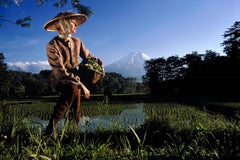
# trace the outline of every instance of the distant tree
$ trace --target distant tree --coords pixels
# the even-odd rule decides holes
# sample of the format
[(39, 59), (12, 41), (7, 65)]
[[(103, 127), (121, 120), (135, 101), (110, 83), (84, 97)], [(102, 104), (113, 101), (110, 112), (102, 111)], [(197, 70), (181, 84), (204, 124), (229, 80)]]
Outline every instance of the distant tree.
[(52, 79), (52, 70), (41, 70), (43, 71), (39, 71), (41, 72), (35, 76), (39, 77), (36, 79), (38, 79), (40, 84), (43, 89), (42, 94), (46, 94), (47, 95), (51, 94), (55, 94), (55, 89), (53, 87), (51, 79)]
[(211, 50), (206, 50), (205, 56), (204, 54), (203, 56), (203, 60), (206, 61), (210, 61), (215, 60), (218, 56), (219, 58), (220, 54)]
[(141, 82), (137, 82), (136, 85), (136, 93), (149, 93), (149, 87), (143, 83)]
[(185, 72), (184, 59), (177, 56), (171, 56), (167, 58), (162, 58), (152, 59), (148, 61), (145, 62), (145, 66), (146, 74), (147, 75), (143, 76), (143, 80), (144, 84), (148, 85), (149, 89), (152, 94), (168, 94), (179, 87), (176, 81), (180, 81), (184, 78)]
[(25, 90), (25, 86), (20, 83), (18, 84), (11, 85), (14, 87), (10, 88), (13, 90), (10, 90), (10, 94), (12, 94), (8, 96), (11, 98), (21, 98), (25, 97), (25, 92), (26, 94)]
[(44, 95), (46, 87), (45, 83), (40, 79), (38, 74), (26, 73), (22, 83), (25, 87), (25, 95), (29, 97)]
[(136, 83), (136, 78), (126, 78), (125, 80), (126, 82), (122, 84), (122, 88), (124, 88), (123, 94), (124, 93), (135, 93), (136, 91), (136, 85), (135, 81)]
[(193, 67), (191, 68), (197, 67), (202, 63), (202, 59), (203, 55), (198, 53), (197, 51), (194, 51), (190, 54), (186, 54), (183, 58), (183, 60), (186, 66), (187, 65), (189, 67)]
[(136, 93), (137, 86), (135, 81), (137, 80), (134, 78), (125, 78), (120, 74), (113, 72), (110, 73), (106, 73), (105, 77), (103, 78), (101, 83), (98, 84), (105, 88), (103, 90), (107, 88), (112, 91), (110, 92), (116, 94), (132, 93)]
[(28, 75), (24, 72), (16, 71), (9, 70), (8, 73), (9, 71), (9, 79), (11, 86), (10, 84), (9, 93), (9, 98), (21, 98), (25, 97), (26, 92), (26, 88), (25, 83), (22, 82), (26, 79), (26, 75)]
[(169, 80), (180, 79), (183, 77), (183, 72), (184, 70), (183, 65), (184, 67), (182, 59), (177, 56), (171, 56), (166, 59), (166, 73), (165, 80)]
[(225, 40), (223, 42), (221, 45), (224, 47), (224, 54), (225, 52), (227, 56), (233, 59), (240, 59), (240, 21), (236, 21), (230, 28), (228, 28), (227, 32), (226, 30), (223, 36)]
[[(86, 15), (89, 17), (93, 14), (93, 12), (90, 8), (85, 6), (81, 4), (80, 4), (79, 0), (70, 0), (72, 1), (64, 0), (54, 0), (53, 5), (53, 7), (57, 7), (58, 8), (62, 7), (68, 3), (68, 2), (72, 4), (72, 7), (76, 9), (78, 12)], [(30, 27), (31, 25), (32, 18), (29, 16), (23, 17), (25, 18), (20, 18), (14, 21), (4, 17), (0, 14), (0, 28), (2, 25), (1, 21), (6, 21), (10, 23), (15, 24), (21, 27)], [(0, 0), (0, 7), (7, 7), (14, 3), (17, 5), (22, 5), (20, 4), (24, 1), (22, 0)], [(45, 2), (50, 2), (47, 0), (36, 0), (35, 2), (36, 6), (42, 5)], [(34, 1), (33, 2), (34, 4)]]
[(5, 58), (3, 53), (0, 53), (0, 97), (6, 97), (8, 95), (9, 89), (9, 85), (10, 85), (8, 76), (7, 65), (8, 64), (4, 63), (4, 60)]
[(39, 73), (40, 74), (35, 74), (27, 72), (17, 71), (11, 71), (10, 69), (9, 73), (9, 77), (8, 79), (10, 84), (9, 91), (9, 98), (23, 98), (27, 96), (29, 97), (33, 96), (37, 96), (44, 95), (53, 94), (53, 91), (51, 87), (50, 78), (48, 78), (49, 72), (51, 73), (51, 71), (46, 71), (44, 70)]
[(182, 88), (187, 93), (192, 95), (197, 94), (209, 95), (214, 96), (227, 96), (234, 97), (234, 93), (238, 93), (240, 86), (239, 87), (240, 73), (240, 67), (237, 63), (233, 63), (227, 56), (220, 56), (220, 54), (210, 50), (207, 50), (205, 54), (196, 56), (197, 55), (189, 55), (184, 57), (189, 59), (186, 64), (188, 65), (186, 70), (186, 74), (184, 77), (184, 84)]
[(149, 86), (150, 92), (153, 94), (155, 94), (159, 92), (159, 86), (160, 82), (163, 82), (166, 78), (166, 59), (162, 57), (163, 58), (152, 59), (145, 61), (145, 65), (144, 68), (146, 70), (146, 74), (147, 75), (143, 76), (143, 82), (144, 84)]

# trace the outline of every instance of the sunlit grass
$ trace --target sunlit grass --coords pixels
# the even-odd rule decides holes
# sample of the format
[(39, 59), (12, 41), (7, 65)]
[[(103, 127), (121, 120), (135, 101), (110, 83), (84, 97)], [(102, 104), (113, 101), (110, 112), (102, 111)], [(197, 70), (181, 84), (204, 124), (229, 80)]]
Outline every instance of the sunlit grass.
[[(50, 138), (43, 136), (43, 128), (32, 128), (28, 117), (39, 117), (47, 120), (52, 111), (55, 104), (54, 102), (36, 102), (32, 103), (15, 105), (8, 106), (6, 114), (8, 114), (11, 121), (6, 121), (10, 125), (11, 135), (7, 135), (7, 133), (1, 133), (0, 148), (1, 153), (0, 159), (74, 159), (168, 159), (233, 159), (237, 157), (240, 152), (239, 147), (240, 129), (239, 120), (229, 119), (220, 114), (213, 114), (198, 109), (193, 106), (184, 105), (176, 103), (147, 103), (136, 104), (132, 103), (120, 104), (103, 104), (100, 102), (83, 102), (81, 106), (82, 116), (95, 117), (121, 115), (126, 110), (136, 109), (139, 105), (143, 108), (144, 116), (144, 123), (136, 128), (130, 125), (124, 130), (118, 130), (119, 124), (123, 119), (119, 119), (114, 122), (112, 127), (107, 129), (103, 126), (99, 126), (97, 130), (92, 133), (82, 132), (73, 126), (66, 116), (63, 126), (58, 134), (57, 140), (53, 142)], [(125, 117), (124, 122), (129, 123), (127, 119), (131, 119), (133, 115), (130, 114)], [(0, 122), (6, 122), (3, 118)], [(0, 117), (5, 113), (1, 112)], [(130, 122), (133, 124), (139, 122)], [(5, 138), (4, 136), (11, 136)]]

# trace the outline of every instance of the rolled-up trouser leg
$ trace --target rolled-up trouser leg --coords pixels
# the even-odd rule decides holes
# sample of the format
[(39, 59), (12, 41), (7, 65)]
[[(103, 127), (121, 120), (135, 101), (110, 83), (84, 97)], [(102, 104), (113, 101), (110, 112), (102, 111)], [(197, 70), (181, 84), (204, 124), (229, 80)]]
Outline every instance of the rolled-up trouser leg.
[(48, 126), (47, 126), (44, 134), (50, 136), (54, 135), (53, 134), (53, 131), (56, 125), (56, 124), (55, 120), (51, 117), (49, 121), (49, 122)]
[(72, 107), (73, 113), (73, 119), (75, 120), (76, 124), (78, 124), (80, 120), (81, 113), (80, 109), (81, 95), (81, 89), (78, 89), (75, 85), (73, 88), (75, 94), (74, 97), (73, 103), (71, 107)]
[[(63, 116), (66, 112), (70, 105), (74, 104), (76, 97), (80, 96), (80, 92), (77, 86), (78, 85), (70, 84), (60, 84), (58, 87), (58, 89), (61, 93), (61, 95), (59, 99), (58, 100), (57, 104), (55, 105), (53, 113), (49, 121), (49, 123), (46, 129), (46, 135), (48, 132), (49, 136), (53, 131), (53, 128), (55, 128), (58, 122)], [(80, 101), (79, 104), (80, 105)], [(80, 106), (78, 107), (80, 108)]]

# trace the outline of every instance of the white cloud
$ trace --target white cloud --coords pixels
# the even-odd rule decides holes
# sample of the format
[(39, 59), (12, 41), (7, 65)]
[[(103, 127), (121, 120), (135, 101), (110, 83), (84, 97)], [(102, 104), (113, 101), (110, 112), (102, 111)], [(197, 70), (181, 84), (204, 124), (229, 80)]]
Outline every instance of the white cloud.
[(7, 62), (8, 68), (10, 70), (18, 70), (27, 72), (38, 73), (42, 70), (48, 69), (49, 71), (51, 68), (49, 64), (48, 61), (40, 61), (34, 62), (36, 61), (28, 62), (29, 61), (23, 62), (20, 61), (16, 62)]

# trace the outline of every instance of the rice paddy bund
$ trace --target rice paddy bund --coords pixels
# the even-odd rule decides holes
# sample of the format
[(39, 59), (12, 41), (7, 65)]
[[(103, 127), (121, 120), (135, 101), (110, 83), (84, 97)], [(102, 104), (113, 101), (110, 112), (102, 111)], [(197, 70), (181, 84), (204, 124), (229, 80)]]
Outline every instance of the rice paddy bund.
[[(34, 102), (19, 104), (3, 105), (0, 113), (1, 129), (0, 154), (0, 159), (13, 159), (17, 158), (24, 159), (120, 159), (234, 159), (240, 157), (240, 126), (239, 119), (235, 117), (230, 118), (220, 114), (208, 112), (206, 108), (200, 109), (194, 106), (175, 103), (138, 103), (104, 104), (100, 102), (83, 102), (81, 106), (82, 116), (78, 126), (73, 126), (67, 115), (59, 122), (57, 129), (58, 139), (54, 141), (47, 137), (42, 136), (54, 107), (55, 102)], [(238, 106), (236, 102), (233, 106)]]

